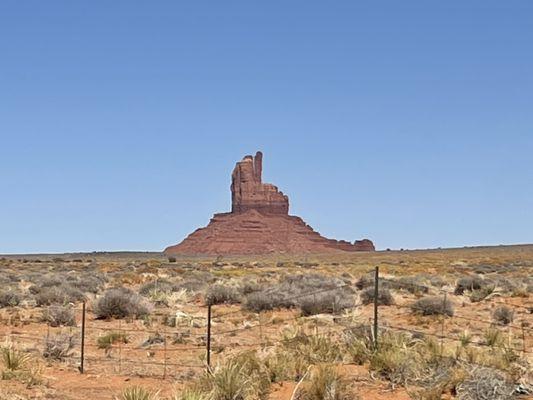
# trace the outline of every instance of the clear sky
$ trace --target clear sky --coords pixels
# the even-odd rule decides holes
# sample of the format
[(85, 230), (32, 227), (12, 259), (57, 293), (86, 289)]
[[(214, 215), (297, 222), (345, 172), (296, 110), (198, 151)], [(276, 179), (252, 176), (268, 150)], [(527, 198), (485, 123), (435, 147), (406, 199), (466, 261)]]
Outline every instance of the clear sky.
[(0, 253), (112, 250), (157, 250), (178, 242), (198, 227), (206, 225), (213, 213), (230, 210), (230, 174), (235, 162), (258, 149), (264, 151), (264, 177), (290, 196), (291, 213), (300, 216), (323, 235), (340, 239), (371, 238), (379, 248), (417, 248), (533, 242), (533, 2), (529, 0), (411, 1), (41, 1), (2, 0), (0, 8)]

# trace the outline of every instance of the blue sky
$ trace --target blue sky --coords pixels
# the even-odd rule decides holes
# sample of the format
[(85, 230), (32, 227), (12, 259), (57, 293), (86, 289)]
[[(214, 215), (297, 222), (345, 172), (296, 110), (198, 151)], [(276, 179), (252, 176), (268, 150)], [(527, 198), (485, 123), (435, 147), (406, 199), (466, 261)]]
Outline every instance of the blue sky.
[(289, 1), (184, 1), (4, 1), (0, 5), (0, 253), (112, 250), (157, 250), (178, 242), (195, 229), (206, 224), (213, 213), (230, 210), (230, 174), (235, 162), (246, 154), (264, 151), (264, 177), (290, 196), (292, 214), (299, 215), (322, 234), (339, 239), (371, 238), (379, 248), (419, 248), (490, 244), (533, 243), (533, 3), (529, 1)]

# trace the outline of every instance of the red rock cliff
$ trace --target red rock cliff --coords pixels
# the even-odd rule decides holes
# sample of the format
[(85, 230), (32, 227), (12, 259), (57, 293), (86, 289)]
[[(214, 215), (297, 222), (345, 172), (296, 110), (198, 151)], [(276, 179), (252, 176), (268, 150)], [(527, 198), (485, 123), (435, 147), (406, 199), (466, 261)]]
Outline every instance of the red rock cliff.
[(288, 197), (279, 191), (277, 187), (271, 184), (262, 183), (262, 152), (257, 152), (255, 157), (249, 156), (245, 156), (242, 161), (238, 162), (233, 170), (232, 177), (231, 191), (232, 195), (232, 213), (239, 213), (251, 210), (256, 210), (264, 214), (279, 214), (288, 215), (289, 204)]

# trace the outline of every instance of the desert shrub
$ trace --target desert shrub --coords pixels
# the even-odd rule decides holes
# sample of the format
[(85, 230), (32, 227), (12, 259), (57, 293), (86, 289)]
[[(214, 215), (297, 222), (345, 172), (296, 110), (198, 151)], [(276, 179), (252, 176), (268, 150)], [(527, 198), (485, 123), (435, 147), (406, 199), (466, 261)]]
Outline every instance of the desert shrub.
[(0, 291), (0, 308), (7, 307), (13, 307), (19, 305), (21, 300), (20, 296), (18, 293), (11, 290), (6, 290), (8, 291)]
[(305, 297), (300, 300), (300, 307), (303, 315), (306, 316), (324, 313), (338, 314), (347, 309), (353, 306), (353, 299), (351, 297), (342, 297), (333, 293), (326, 292), (311, 296)]
[(66, 326), (74, 326), (76, 322), (75, 323), (75, 318), (74, 313), (71, 307), (67, 306), (57, 305), (49, 306), (43, 310), (42, 320), (48, 323), (51, 327)]
[(275, 297), (264, 292), (253, 292), (246, 296), (244, 306), (244, 308), (250, 311), (257, 312), (271, 310), (279, 306), (281, 302), (278, 302)]
[[(388, 289), (379, 287), (378, 290), (378, 305), (390, 305), (394, 304), (394, 300), (392, 294)], [(364, 305), (374, 303), (374, 287), (370, 287), (363, 290), (360, 295), (361, 301)]]
[(99, 273), (94, 273), (90, 275), (88, 274), (79, 277), (70, 283), (72, 286), (84, 293), (91, 293), (95, 294), (99, 292), (104, 286), (107, 281), (107, 277), (103, 274)]
[(324, 293), (342, 298), (351, 297), (353, 290), (340, 279), (318, 274), (307, 274), (305, 275), (290, 275), (282, 277), (279, 283), (257, 292), (250, 293), (245, 299), (244, 308), (248, 310), (257, 312), (279, 308), (291, 308), (300, 307), (305, 303), (304, 307), (308, 306), (310, 297)]
[(151, 293), (156, 292), (171, 293), (175, 289), (174, 285), (170, 282), (164, 279), (159, 279), (154, 281), (149, 282), (141, 286), (139, 293), (144, 296), (149, 296)]
[(303, 400), (344, 400), (353, 399), (353, 396), (349, 395), (346, 381), (338, 373), (334, 366), (330, 365), (317, 365), (312, 371), (309, 379), (302, 385), (297, 394), (297, 398)]
[(424, 315), (442, 315), (453, 316), (454, 312), (453, 304), (450, 300), (443, 297), (437, 296), (429, 296), (417, 300), (411, 305), (411, 309), (414, 313)]
[(428, 287), (424, 285), (424, 281), (422, 277), (418, 276), (403, 276), (399, 278), (393, 283), (390, 284), (392, 288), (404, 290), (409, 292), (413, 294), (423, 294), (428, 293), (429, 289)]
[(106, 291), (103, 296), (99, 298), (96, 304), (94, 312), (98, 318), (124, 318), (128, 317), (137, 318), (141, 318), (148, 315), (151, 311), (151, 304), (130, 289), (121, 287), (117, 288), (113, 288)]
[(60, 286), (64, 283), (65, 279), (64, 277), (57, 275), (50, 275), (48, 276), (42, 277), (39, 281), (39, 287), (42, 288), (55, 287)]
[(234, 304), (240, 302), (240, 298), (239, 293), (237, 288), (228, 285), (220, 284), (210, 285), (205, 295), (205, 303), (209, 305), (222, 304)]
[(141, 386), (131, 386), (133, 387), (128, 387), (123, 390), (120, 396), (117, 400), (158, 400), (159, 396), (158, 392), (153, 392)]
[(494, 285), (486, 285), (479, 289), (475, 290), (471, 292), (470, 297), (471, 302), (478, 302), (483, 300), (493, 293), (494, 289), (495, 289)]
[(252, 293), (261, 291), (262, 287), (258, 284), (254, 282), (249, 280), (246, 280), (241, 283), (239, 290), (242, 295), (247, 295)]
[(182, 281), (175, 283), (175, 291), (180, 291), (178, 290), (184, 289), (190, 292), (200, 292), (206, 288), (206, 286), (216, 281), (216, 277), (212, 274), (206, 271), (195, 271), (191, 272), (188, 272)]
[(72, 335), (62, 334), (58, 334), (54, 335), (51, 335), (45, 338), (44, 342), (43, 357), (49, 359), (58, 360), (60, 361), (71, 356), (71, 352), (75, 345), (75, 340)]
[(514, 398), (515, 385), (502, 372), (495, 369), (484, 367), (474, 367), (465, 379), (457, 385), (457, 398), (460, 400), (483, 400), (487, 399), (496, 400), (509, 400)]
[(177, 261), (176, 257), (173, 256), (169, 256), (168, 258), (168, 262), (171, 263), (175, 263)]
[(459, 279), (456, 283), (456, 288), (455, 286), (454, 294), (458, 295), (462, 295), (466, 291), (472, 291), (481, 289), (485, 285), (485, 281), (481, 277), (477, 276), (464, 276)]
[(35, 296), (37, 306), (43, 306), (55, 304), (64, 304), (77, 302), (85, 300), (84, 294), (79, 290), (75, 288), (68, 284), (63, 284), (60, 286), (55, 286), (40, 288)]
[(113, 331), (101, 336), (97, 340), (97, 346), (99, 349), (103, 349), (107, 350), (111, 348), (113, 344), (120, 343), (127, 344), (129, 340), (126, 334), (121, 332), (117, 332)]
[(510, 308), (506, 306), (502, 305), (504, 306), (498, 306), (494, 311), (492, 316), (494, 321), (500, 324), (502, 324), (506, 325), (512, 322), (513, 322), (514, 316), (514, 311)]
[(375, 281), (375, 277), (374, 273), (370, 273), (372, 274), (367, 274), (360, 277), (355, 284), (356, 288), (360, 290), (366, 289), (366, 288), (370, 287), (374, 287)]

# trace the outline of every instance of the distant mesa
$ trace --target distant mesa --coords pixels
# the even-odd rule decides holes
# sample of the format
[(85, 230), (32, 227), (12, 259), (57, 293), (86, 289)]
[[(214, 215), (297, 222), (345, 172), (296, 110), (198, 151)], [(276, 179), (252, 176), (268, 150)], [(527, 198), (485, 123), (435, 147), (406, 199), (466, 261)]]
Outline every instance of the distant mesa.
[(196, 230), (180, 243), (165, 249), (165, 254), (202, 255), (234, 255), (278, 253), (293, 254), (366, 251), (374, 251), (375, 247), (369, 239), (357, 240), (353, 243), (325, 238), (315, 231), (299, 217), (289, 215), (289, 199), (274, 185), (262, 182), (262, 152), (257, 152), (255, 157), (248, 155), (238, 162), (233, 170), (231, 187), (232, 201), (231, 212), (215, 214), (207, 226)]

